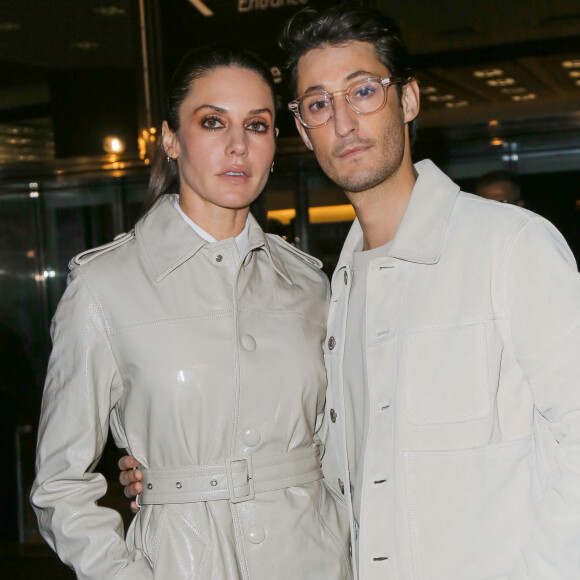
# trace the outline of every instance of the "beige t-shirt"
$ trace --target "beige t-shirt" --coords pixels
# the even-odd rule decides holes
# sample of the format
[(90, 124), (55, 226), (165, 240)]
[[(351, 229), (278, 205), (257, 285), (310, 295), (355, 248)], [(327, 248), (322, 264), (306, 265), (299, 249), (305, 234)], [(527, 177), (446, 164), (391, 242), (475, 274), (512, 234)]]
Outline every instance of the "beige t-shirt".
[(362, 251), (362, 246), (353, 252), (352, 277), (348, 304), (344, 358), (345, 419), (346, 423), (347, 450), (350, 469), (351, 490), (353, 501), (353, 510), (355, 519), (359, 524), (364, 458), (368, 426), (369, 406), (366, 365), (367, 346), (366, 341), (366, 308), (368, 267), (371, 260), (388, 255), (391, 242), (371, 250)]

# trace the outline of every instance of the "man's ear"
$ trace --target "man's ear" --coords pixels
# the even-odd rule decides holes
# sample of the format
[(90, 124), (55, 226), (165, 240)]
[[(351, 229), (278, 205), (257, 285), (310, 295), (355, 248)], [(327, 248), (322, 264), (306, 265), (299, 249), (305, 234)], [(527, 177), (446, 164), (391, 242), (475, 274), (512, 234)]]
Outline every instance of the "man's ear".
[(170, 130), (168, 126), (167, 121), (163, 121), (162, 128), (162, 141), (164, 150), (166, 155), (175, 159), (179, 158), (179, 147), (175, 133)]
[(297, 129), (304, 143), (308, 149), (313, 150), (313, 147), (308, 135), (306, 128), (301, 124), (299, 120), (295, 117), (295, 121)]
[(404, 117), (404, 122), (409, 123), (415, 119), (418, 115), (420, 110), (420, 93), (417, 81), (413, 79), (403, 86), (402, 102)]

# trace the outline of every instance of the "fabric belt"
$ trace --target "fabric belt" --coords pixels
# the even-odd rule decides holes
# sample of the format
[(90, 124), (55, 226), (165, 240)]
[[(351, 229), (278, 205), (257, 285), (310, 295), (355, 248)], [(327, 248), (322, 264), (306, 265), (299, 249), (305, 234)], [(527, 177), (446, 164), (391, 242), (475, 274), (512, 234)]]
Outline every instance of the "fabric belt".
[(141, 469), (143, 490), (136, 498), (138, 506), (156, 504), (171, 504), (225, 500), (235, 503), (251, 500), (256, 494), (306, 484), (323, 478), (317, 446), (312, 446), (273, 456), (257, 457), (252, 455), (227, 458), (226, 463), (185, 468)]

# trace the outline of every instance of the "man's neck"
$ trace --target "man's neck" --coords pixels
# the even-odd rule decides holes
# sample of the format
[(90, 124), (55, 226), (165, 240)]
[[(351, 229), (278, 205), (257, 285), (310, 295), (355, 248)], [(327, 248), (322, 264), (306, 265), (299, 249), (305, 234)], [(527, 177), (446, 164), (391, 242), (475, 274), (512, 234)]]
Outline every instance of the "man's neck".
[(403, 218), (417, 178), (417, 174), (411, 162), (409, 157), (389, 179), (373, 188), (364, 192), (354, 193), (345, 192), (354, 208), (363, 233), (363, 250), (373, 249), (385, 244), (393, 239)]

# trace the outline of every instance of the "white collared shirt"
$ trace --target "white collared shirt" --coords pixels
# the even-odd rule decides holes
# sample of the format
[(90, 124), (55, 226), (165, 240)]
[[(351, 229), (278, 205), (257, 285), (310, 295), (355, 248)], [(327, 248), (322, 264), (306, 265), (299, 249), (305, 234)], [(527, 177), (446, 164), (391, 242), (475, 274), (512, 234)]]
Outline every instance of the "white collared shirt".
[[(174, 206), (183, 218), (194, 230), (197, 234), (205, 240), (211, 243), (218, 241), (210, 234), (193, 221), (182, 209), (179, 204), (179, 198), (177, 195), (173, 203)], [(249, 221), (247, 217), (244, 228), (234, 239), (240, 258), (244, 257), (249, 247)]]

